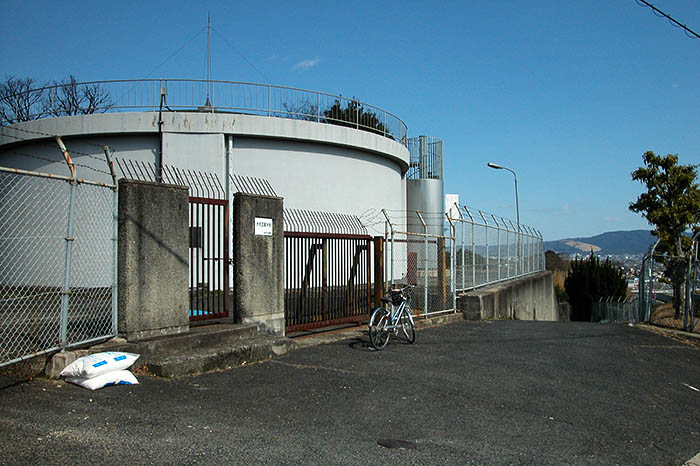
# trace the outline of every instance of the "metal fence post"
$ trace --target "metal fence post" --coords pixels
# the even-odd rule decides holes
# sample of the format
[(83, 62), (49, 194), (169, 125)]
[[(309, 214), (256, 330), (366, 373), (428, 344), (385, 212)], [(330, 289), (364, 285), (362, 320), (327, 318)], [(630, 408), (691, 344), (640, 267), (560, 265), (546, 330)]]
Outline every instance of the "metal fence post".
[(695, 241), (694, 256), (693, 275), (693, 279), (691, 299), (691, 313), (690, 328), (694, 330), (694, 318), (696, 306), (698, 276), (699, 272), (698, 268), (699, 264), (698, 264), (700, 245), (700, 241)]
[(489, 246), (488, 239), (489, 229), (488, 224), (484, 215), (482, 211), (479, 211), (479, 213), (482, 218), (484, 222), (485, 234), (485, 245), (486, 267), (485, 273), (486, 279), (486, 284), (490, 283), (489, 276), (489, 265), (490, 260), (489, 253)]
[(355, 103), (356, 122), (356, 129), (359, 129), (359, 112), (360, 108), (359, 101), (354, 101)]
[(450, 281), (452, 294), (453, 308), (455, 314), (456, 312), (456, 278), (455, 274), (456, 236), (456, 228), (449, 214), (446, 214), (447, 219), (451, 227), (452, 238), (451, 239), (451, 253), (450, 268), (451, 266), (450, 275), (451, 276)]
[(515, 234), (515, 239), (514, 264), (515, 265), (514, 276), (518, 277), (518, 253), (517, 249), (518, 245), (518, 235), (517, 230), (515, 226), (511, 220), (507, 221), (510, 223), (512, 229), (514, 234)]
[(384, 238), (380, 236), (376, 236), (374, 239), (374, 307), (381, 307), (381, 299), (384, 295), (384, 284), (385, 280), (384, 273)]
[(655, 265), (654, 256), (654, 252), (660, 241), (659, 238), (652, 247), (649, 254), (650, 260), (650, 268), (648, 297), (646, 305), (646, 309), (645, 322), (649, 322), (651, 315), (651, 307), (653, 295), (654, 281), (654, 269)]
[(501, 231), (500, 226), (495, 217), (492, 213), (491, 216), (493, 219), (496, 225), (497, 233), (497, 253), (498, 251), (497, 258), (498, 269), (497, 272), (497, 280), (500, 281), (501, 279), (501, 252), (500, 231)]
[[(461, 289), (464, 290), (465, 288), (465, 274), (466, 270), (465, 265), (465, 247), (464, 243), (465, 225), (464, 223), (465, 221), (459, 205), (455, 202), (455, 207), (457, 208), (457, 212), (460, 218), (459, 219), (461, 227), (461, 259), (462, 259), (461, 263), (462, 273), (461, 271), (462, 279)], [(456, 240), (456, 233), (455, 235), (455, 242)], [(455, 273), (456, 273), (456, 268), (454, 269)]]
[(638, 288), (638, 293), (637, 312), (639, 321), (642, 322), (644, 321), (645, 309), (646, 308), (645, 291), (646, 284), (645, 283), (645, 273), (647, 257), (645, 254), (642, 259), (640, 270)]
[(428, 271), (429, 261), (428, 257), (429, 253), (428, 232), (427, 225), (422, 216), (420, 211), (415, 211), (424, 228), (425, 235), (424, 238), (425, 251), (424, 264), (424, 276), (425, 274), (424, 283), (424, 314), (428, 314), (428, 296), (429, 282)]
[(476, 286), (476, 274), (475, 251), (475, 226), (474, 219), (471, 213), (465, 205), (465, 209), (470, 218), (471, 222), (471, 246), (472, 268), (472, 288), (474, 289)]
[(68, 221), (65, 239), (65, 251), (63, 288), (61, 292), (60, 345), (63, 352), (66, 348), (67, 344), (67, 330), (68, 314), (70, 302), (70, 288), (72, 249), (74, 239), (75, 202), (77, 187), (77, 173), (70, 156), (60, 136), (56, 136), (55, 139), (58, 144), (70, 171), (70, 195)]
[(691, 304), (691, 282), (693, 263), (693, 251), (697, 243), (697, 239), (700, 234), (698, 231), (692, 238), (691, 247), (688, 254), (688, 268), (685, 289), (684, 323), (684, 330), (688, 331), (692, 331), (692, 315), (694, 312), (694, 308)]
[(543, 237), (540, 231), (538, 229), (537, 231), (538, 235), (539, 247), (539, 264), (540, 270), (544, 270), (546, 266), (545, 260), (544, 241)]
[(113, 219), (112, 223), (113, 245), (113, 258), (112, 271), (113, 275), (112, 296), (112, 328), (115, 338), (118, 334), (118, 187), (116, 174), (114, 170), (114, 165), (110, 155), (111, 150), (108, 146), (104, 146), (103, 148), (114, 187), (113, 190), (113, 198), (112, 213)]
[(518, 267), (518, 275), (522, 276), (524, 273), (523, 250), (523, 238), (521, 225), (518, 222), (517, 227), (517, 239), (518, 247), (517, 245)]
[(510, 230), (508, 229), (507, 222), (501, 217), (502, 223), (505, 229), (506, 237), (506, 278), (511, 278), (510, 261)]
[(390, 288), (393, 288), (394, 280), (394, 262), (393, 258), (394, 254), (394, 228), (387, 214), (385, 209), (382, 209), (382, 212), (386, 219), (385, 228), (385, 238), (387, 234), (387, 225), (390, 231), (390, 247), (388, 252), (389, 256), (390, 272)]
[(527, 241), (528, 249), (528, 254), (527, 258), (528, 266), (528, 273), (534, 272), (533, 259), (534, 259), (533, 248), (534, 244), (533, 239), (534, 235), (530, 227), (526, 227), (528, 232), (528, 243)]
[(317, 122), (320, 122), (320, 116), (321, 112), (320, 107), (320, 94), (316, 93), (317, 99)]

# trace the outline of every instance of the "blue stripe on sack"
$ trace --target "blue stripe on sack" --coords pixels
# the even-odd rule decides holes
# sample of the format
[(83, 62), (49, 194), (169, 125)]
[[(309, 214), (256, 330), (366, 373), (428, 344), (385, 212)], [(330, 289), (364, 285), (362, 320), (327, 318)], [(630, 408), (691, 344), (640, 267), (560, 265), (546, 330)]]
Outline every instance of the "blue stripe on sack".
[(103, 360), (100, 361), (92, 365), (92, 367), (96, 368), (101, 366), (107, 364), (107, 361)]
[(118, 385), (131, 385), (132, 383), (128, 381), (120, 380), (118, 383)]
[(119, 361), (124, 360), (126, 359), (126, 355), (122, 355), (120, 356), (116, 357), (115, 356), (114, 361)]
[(109, 382), (111, 383), (106, 383), (103, 387), (103, 388), (106, 387), (111, 386), (116, 384), (113, 382)]

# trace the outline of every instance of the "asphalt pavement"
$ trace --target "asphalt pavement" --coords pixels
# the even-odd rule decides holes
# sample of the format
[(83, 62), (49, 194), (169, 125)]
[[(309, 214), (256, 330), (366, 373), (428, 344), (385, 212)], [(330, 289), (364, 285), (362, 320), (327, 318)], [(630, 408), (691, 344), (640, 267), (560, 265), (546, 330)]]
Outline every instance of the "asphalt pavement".
[(198, 376), (166, 380), (140, 375), (140, 385), (111, 387), (93, 392), (59, 381), (41, 380), (0, 389), (0, 464), (423, 464), (496, 465), (681, 465), (700, 451), (700, 349), (626, 324), (607, 324), (492, 321), (459, 323), (417, 331), (415, 345), (393, 341), (381, 353), (371, 349), (365, 335), (296, 350), (276, 360)]

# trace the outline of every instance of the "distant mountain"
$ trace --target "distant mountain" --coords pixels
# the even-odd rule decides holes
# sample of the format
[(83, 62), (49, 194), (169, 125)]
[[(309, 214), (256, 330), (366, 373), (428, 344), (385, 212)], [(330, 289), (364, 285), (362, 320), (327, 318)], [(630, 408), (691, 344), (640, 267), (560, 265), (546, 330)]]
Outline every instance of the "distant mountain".
[(545, 241), (544, 246), (545, 250), (551, 250), (558, 253), (571, 254), (590, 254), (591, 250), (597, 254), (627, 255), (642, 254), (646, 253), (650, 245), (654, 243), (656, 239), (649, 230), (634, 230), (632, 231), (624, 231), (606, 232), (592, 237), (582, 238), (573, 238), (554, 241)]

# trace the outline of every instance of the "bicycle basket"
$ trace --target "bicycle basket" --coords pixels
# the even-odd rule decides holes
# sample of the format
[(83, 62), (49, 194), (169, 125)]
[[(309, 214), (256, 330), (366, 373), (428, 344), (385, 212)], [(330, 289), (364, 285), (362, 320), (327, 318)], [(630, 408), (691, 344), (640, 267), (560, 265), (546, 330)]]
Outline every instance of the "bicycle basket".
[(391, 302), (392, 304), (396, 306), (400, 305), (403, 300), (402, 294), (399, 292), (392, 292), (390, 296)]

